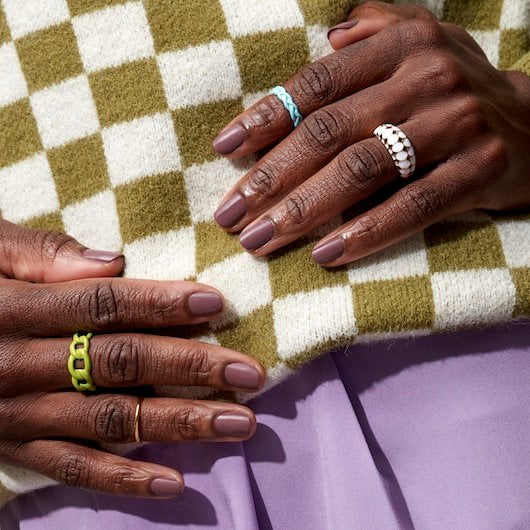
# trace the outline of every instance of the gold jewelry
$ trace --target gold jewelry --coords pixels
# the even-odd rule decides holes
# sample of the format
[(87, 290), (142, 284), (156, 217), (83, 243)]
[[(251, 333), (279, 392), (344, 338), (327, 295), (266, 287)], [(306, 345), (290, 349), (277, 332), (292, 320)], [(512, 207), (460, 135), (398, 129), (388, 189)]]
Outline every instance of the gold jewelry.
[(135, 442), (139, 444), (142, 443), (141, 434), (140, 436), (141, 431), (140, 422), (141, 404), (142, 406), (143, 397), (139, 397), (136, 407), (135, 411), (134, 426), (134, 434)]

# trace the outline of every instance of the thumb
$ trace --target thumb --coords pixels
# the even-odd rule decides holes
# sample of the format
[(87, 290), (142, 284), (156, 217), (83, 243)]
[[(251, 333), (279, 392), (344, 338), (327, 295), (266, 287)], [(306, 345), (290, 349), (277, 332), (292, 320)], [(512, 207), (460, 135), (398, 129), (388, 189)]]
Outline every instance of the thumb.
[(124, 258), (120, 253), (88, 249), (66, 234), (44, 230), (36, 230), (16, 225), (2, 220), (0, 224), (0, 275), (15, 279), (40, 283), (45, 282), (56, 282), (87, 278), (116, 276), (124, 269)]
[(372, 36), (391, 25), (415, 18), (436, 18), (425, 9), (415, 5), (391, 5), (379, 2), (371, 2), (360, 5), (351, 12), (348, 20), (333, 27), (329, 30), (327, 36), (333, 48), (337, 50)]

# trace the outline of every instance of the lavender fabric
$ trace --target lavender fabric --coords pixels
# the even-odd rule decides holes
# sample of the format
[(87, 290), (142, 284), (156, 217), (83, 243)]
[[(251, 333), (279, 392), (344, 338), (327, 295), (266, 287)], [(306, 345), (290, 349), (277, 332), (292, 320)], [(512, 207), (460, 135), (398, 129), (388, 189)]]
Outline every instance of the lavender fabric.
[(184, 472), (188, 488), (179, 500), (159, 501), (115, 498), (63, 487), (54, 487), (16, 499), (0, 512), (1, 529), (157, 529), (218, 527), (225, 529), (386, 529), (403, 528), (434, 529), (530, 529), (530, 323), (516, 323), (503, 328), (356, 346), (320, 358), (284, 384), (251, 402), (261, 424), (254, 438), (243, 444), (154, 444), (138, 449), (133, 456), (175, 466)]

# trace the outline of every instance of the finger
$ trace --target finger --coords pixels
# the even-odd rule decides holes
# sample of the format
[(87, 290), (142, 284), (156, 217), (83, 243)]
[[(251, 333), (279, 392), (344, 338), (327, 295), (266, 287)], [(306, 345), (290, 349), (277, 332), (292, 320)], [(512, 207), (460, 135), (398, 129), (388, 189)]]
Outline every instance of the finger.
[(118, 275), (124, 267), (124, 259), (122, 253), (89, 249), (79, 243), (71, 237), (62, 233), (44, 230), (37, 230), (15, 225), (6, 221), (0, 221), (0, 274), (9, 278), (33, 282), (55, 282), (94, 277), (109, 277)]
[(170, 398), (147, 398), (142, 401), (138, 416), (140, 424), (136, 426), (138, 397), (112, 394), (104, 395), (86, 395), (76, 392), (61, 393), (29, 394), (0, 401), (1, 422), (0, 427), (1, 438), (24, 440), (48, 437), (64, 437), (112, 443), (126, 443), (135, 441), (135, 433), (139, 434), (141, 440), (148, 442), (175, 442), (188, 440), (219, 441), (247, 440), (255, 431), (257, 421), (251, 410), (240, 405), (209, 401), (199, 401)]
[[(257, 391), (263, 386), (265, 379), (264, 369), (257, 360), (237, 352), (216, 345), (183, 339), (133, 333), (97, 335), (91, 339), (89, 353), (92, 364), (91, 375), (96, 388), (118, 388), (150, 385), (187, 386), (204, 386), (234, 391)], [(72, 381), (67, 366), (70, 339), (35, 339), (30, 341), (25, 341), (6, 351), (0, 361), (0, 375), (0, 397), (10, 397), (38, 391), (52, 391), (72, 387)], [(44, 375), (40, 367), (47, 367)]]
[(394, 194), (390, 199), (339, 228), (317, 244), (313, 252), (313, 257), (321, 264), (327, 266), (339, 266), (371, 254), (407, 237), (417, 233), (434, 223), (452, 215), (475, 208), (478, 195), (477, 190), (486, 183), (488, 177), (486, 168), (477, 168), (473, 166), (472, 161), (476, 163), (476, 158), (462, 157), (441, 165), (425, 177), (409, 184)]
[(49, 336), (69, 334), (79, 331), (107, 332), (131, 329), (165, 327), (182, 324), (193, 324), (210, 320), (218, 316), (222, 312), (224, 305), (222, 296), (217, 290), (201, 284), (190, 282), (163, 282), (117, 278), (106, 278), (95, 280), (79, 280), (72, 282), (52, 284), (26, 284), (7, 282), (3, 289), (6, 297), (18, 300), (13, 312), (17, 320), (11, 324), (14, 330), (24, 329), (34, 336)]
[[(390, 115), (397, 124), (407, 119), (410, 111), (407, 105), (396, 105), (395, 101), (413, 101), (417, 89), (415, 85), (400, 83), (399, 78), (366, 89), (337, 103), (318, 110), (312, 114), (294, 131), (278, 145), (268, 153), (228, 192), (215, 214), (215, 221), (230, 232), (239, 231), (304, 181), (313, 175), (348, 146), (364, 138), (371, 136), (375, 127), (385, 122)], [(393, 93), (396, 98), (389, 98), (388, 93)]]
[[(333, 218), (351, 206), (372, 195), (391, 182), (399, 180), (400, 176), (393, 160), (380, 140), (373, 137), (347, 147), (325, 167), (300, 185), (241, 232), (240, 241), (244, 248), (257, 255), (265, 255), (297, 239)], [(432, 111), (426, 112), (400, 126), (414, 147), (417, 158), (417, 171), (449, 159), (472, 134), (476, 134), (477, 118), (473, 114), (471, 104), (460, 98), (453, 98), (437, 108), (437, 118), (433, 119)], [(456, 129), (454, 123), (460, 124)]]
[(386, 28), (392, 25), (416, 18), (435, 19), (434, 15), (421, 6), (410, 4), (391, 5), (381, 2), (368, 2), (357, 7), (351, 13), (348, 21), (338, 24), (330, 29), (327, 36), (333, 48), (337, 50), (354, 43), (372, 36)]
[[(398, 36), (399, 29), (396, 25), (374, 36), (342, 49), (307, 66), (283, 84), (305, 118), (317, 110), (363, 89), (389, 79), (398, 68), (406, 55), (410, 56), (410, 44), (407, 37)], [(240, 157), (254, 152), (282, 138), (292, 131), (293, 125), (289, 114), (276, 96), (268, 95), (261, 99), (229, 123), (213, 142), (213, 148), (218, 153), (233, 158)]]
[(0, 457), (2, 461), (40, 473), (69, 486), (115, 495), (160, 498), (167, 498), (179, 495), (184, 487), (184, 481), (181, 475), (173, 469), (160, 465), (128, 459), (70, 442), (50, 440), (36, 440), (22, 443), (3, 439), (0, 443)]

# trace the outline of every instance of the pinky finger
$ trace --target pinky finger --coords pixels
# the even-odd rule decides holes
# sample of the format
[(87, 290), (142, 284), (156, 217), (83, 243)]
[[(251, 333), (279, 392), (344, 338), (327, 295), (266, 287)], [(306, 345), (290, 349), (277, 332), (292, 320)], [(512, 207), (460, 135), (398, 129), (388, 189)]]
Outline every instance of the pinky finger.
[(432, 224), (449, 216), (460, 213), (475, 207), (471, 200), (473, 194), (471, 189), (473, 185), (472, 176), (462, 177), (469, 169), (469, 163), (463, 160), (446, 162), (426, 176), (403, 187), (386, 201), (342, 226), (317, 244), (313, 250), (313, 258), (317, 263), (327, 266), (339, 266), (372, 254), (387, 247), (396, 242), (421, 231)]
[(74, 443), (63, 441), (41, 439), (27, 442), (0, 441), (0, 460), (38, 472), (66, 485), (113, 495), (159, 498), (168, 498), (178, 496), (185, 486), (182, 476), (175, 470), (155, 464), (132, 460)]

